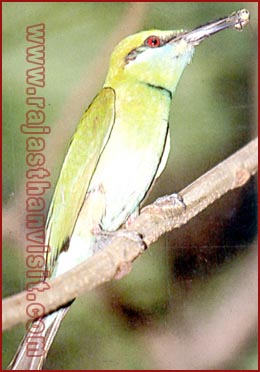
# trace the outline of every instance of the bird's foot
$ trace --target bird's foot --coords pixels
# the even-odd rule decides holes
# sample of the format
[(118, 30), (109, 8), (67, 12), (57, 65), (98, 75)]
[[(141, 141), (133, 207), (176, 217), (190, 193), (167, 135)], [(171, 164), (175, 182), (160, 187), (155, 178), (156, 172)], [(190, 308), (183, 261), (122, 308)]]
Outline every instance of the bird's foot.
[(165, 204), (166, 204), (170, 203), (176, 206), (182, 207), (185, 211), (186, 209), (186, 205), (184, 202), (183, 198), (180, 194), (176, 193), (173, 193), (173, 194), (160, 197), (156, 200), (154, 204), (159, 205), (157, 206), (162, 206)]
[(115, 231), (110, 231), (104, 230), (99, 226), (97, 227), (92, 229), (92, 234), (95, 236), (97, 249), (96, 248), (95, 252), (102, 249), (107, 243), (109, 241), (113, 238), (116, 237), (121, 237), (129, 239), (136, 242), (136, 243), (141, 244), (144, 246), (143, 250), (144, 248), (145, 251), (146, 247), (141, 235), (138, 233), (133, 231), (129, 231), (123, 228), (119, 230)]
[(168, 206), (174, 206), (184, 208), (182, 209), (186, 210), (186, 205), (183, 200), (183, 198), (180, 194), (176, 193), (173, 193), (175, 194), (168, 195), (161, 197), (160, 197), (152, 204), (148, 206), (143, 209), (144, 212), (152, 213), (156, 213), (156, 212), (160, 213), (162, 209)]

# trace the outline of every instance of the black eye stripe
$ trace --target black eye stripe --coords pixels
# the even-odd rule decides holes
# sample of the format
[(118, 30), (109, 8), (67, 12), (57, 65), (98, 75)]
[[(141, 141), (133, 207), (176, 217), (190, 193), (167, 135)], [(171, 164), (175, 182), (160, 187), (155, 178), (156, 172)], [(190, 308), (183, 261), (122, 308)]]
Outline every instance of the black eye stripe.
[(136, 59), (138, 55), (144, 52), (147, 48), (147, 47), (152, 48), (162, 47), (164, 45), (169, 41), (176, 37), (178, 33), (174, 34), (174, 33), (169, 37), (162, 36), (160, 37), (155, 35), (151, 35), (144, 40), (143, 44), (142, 44), (129, 52), (126, 56), (125, 59), (125, 64), (127, 64)]

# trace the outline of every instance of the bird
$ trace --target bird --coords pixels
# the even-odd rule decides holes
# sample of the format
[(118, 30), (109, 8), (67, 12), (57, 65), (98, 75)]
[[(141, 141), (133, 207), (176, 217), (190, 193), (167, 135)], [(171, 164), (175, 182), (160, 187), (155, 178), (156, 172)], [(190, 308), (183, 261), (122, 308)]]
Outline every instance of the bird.
[[(111, 55), (109, 69), (103, 86), (83, 115), (69, 144), (48, 212), (45, 230), (45, 243), (49, 250), (46, 255), (45, 267), (52, 279), (64, 273), (95, 254), (95, 243), (99, 233), (116, 231), (133, 215), (138, 214), (139, 208), (155, 181), (160, 176), (166, 165), (170, 149), (169, 114), (173, 96), (179, 81), (187, 65), (191, 62), (196, 46), (211, 35), (228, 28), (242, 30), (249, 20), (249, 12), (244, 8), (228, 16), (195, 28), (191, 31), (177, 30), (164, 31), (155, 29), (136, 33), (125, 38), (117, 45)], [(41, 369), (62, 320), (70, 308), (70, 303), (41, 318), (34, 320), (7, 369), (32, 370)], [(44, 341), (37, 350), (33, 345), (33, 334), (38, 328), (42, 328), (41, 336)]]

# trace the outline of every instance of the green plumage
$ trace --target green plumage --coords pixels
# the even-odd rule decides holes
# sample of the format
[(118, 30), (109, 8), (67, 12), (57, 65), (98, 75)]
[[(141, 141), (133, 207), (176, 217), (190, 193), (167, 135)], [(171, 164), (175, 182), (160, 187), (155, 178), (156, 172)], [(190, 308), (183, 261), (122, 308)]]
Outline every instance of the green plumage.
[[(55, 277), (70, 269), (92, 255), (95, 239), (100, 230), (111, 231), (117, 230), (139, 206), (156, 178), (160, 175), (166, 164), (170, 148), (168, 119), (171, 101), (181, 75), (193, 56), (195, 46), (209, 36), (226, 28), (241, 29), (249, 22), (249, 13), (244, 9), (225, 18), (208, 23), (189, 32), (179, 31), (162, 31), (158, 30), (146, 31), (130, 36), (119, 43), (112, 54), (107, 77), (103, 88), (84, 114), (72, 139), (60, 173), (48, 214), (46, 226), (46, 243), (50, 248), (46, 262), (46, 269)], [(11, 369), (33, 370), (40, 369), (61, 322), (69, 307), (68, 305), (34, 322), (21, 344), (10, 366)], [(27, 344), (33, 341), (34, 331), (41, 322), (45, 326), (40, 336), (45, 339), (45, 354), (27, 356)]]
[[(91, 255), (96, 231), (101, 228), (106, 231), (116, 231), (139, 206), (153, 182), (164, 169), (170, 148), (168, 120), (172, 96), (183, 71), (193, 54), (194, 47), (184, 42), (172, 46), (169, 42), (179, 32), (153, 30), (139, 33), (123, 40), (116, 48), (112, 55), (108, 75), (103, 88), (83, 116), (73, 137), (60, 174), (48, 215), (46, 229), (46, 243), (51, 248), (47, 258), (47, 269), (55, 276), (71, 268)], [(160, 48), (151, 48), (147, 41), (154, 33), (165, 45)], [(182, 56), (174, 61), (174, 57), (177, 52)], [(59, 255), (63, 251), (67, 251), (66, 255)]]
[(100, 156), (108, 139), (114, 123), (115, 113), (115, 94), (112, 88), (104, 88), (95, 98), (84, 114), (70, 143), (68, 152), (64, 161), (63, 165), (55, 190), (49, 210), (46, 226), (46, 242), (50, 247), (51, 250), (48, 256), (47, 265), (48, 269), (52, 271), (56, 259), (64, 245), (70, 238), (92, 176)]

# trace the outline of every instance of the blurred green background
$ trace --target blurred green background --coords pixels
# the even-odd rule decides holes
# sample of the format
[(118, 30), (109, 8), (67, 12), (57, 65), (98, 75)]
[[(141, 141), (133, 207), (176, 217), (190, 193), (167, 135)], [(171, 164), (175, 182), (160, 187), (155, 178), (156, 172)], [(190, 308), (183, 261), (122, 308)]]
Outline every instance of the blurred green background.
[[(51, 171), (52, 189), (46, 198), (49, 203), (70, 138), (82, 113), (102, 86), (113, 47), (125, 36), (143, 29), (189, 29), (246, 7), (251, 12), (251, 22), (243, 32), (225, 31), (205, 41), (197, 49), (192, 63), (185, 71), (173, 100), (170, 120), (172, 148), (167, 167), (145, 204), (162, 195), (177, 192), (255, 137), (257, 129), (257, 50), (258, 13), (257, 3), (186, 3), (86, 3), (3, 3), (3, 297), (22, 291), (25, 285), (25, 177), (26, 167), (25, 136), (19, 130), (26, 114), (25, 76), (28, 65), (25, 60), (25, 53), (28, 46), (25, 37), (26, 26), (45, 22), (46, 32), (46, 85), (41, 91), (46, 100), (47, 124), (52, 127), (45, 151), (47, 166)], [(51, 350), (44, 368), (53, 369), (257, 369), (256, 234), (256, 181), (253, 179), (241, 189), (228, 194), (186, 225), (164, 237), (135, 262), (131, 274), (120, 281), (114, 281), (76, 300), (64, 321)], [(3, 369), (7, 366), (24, 332), (24, 326), (20, 326), (3, 333)]]

